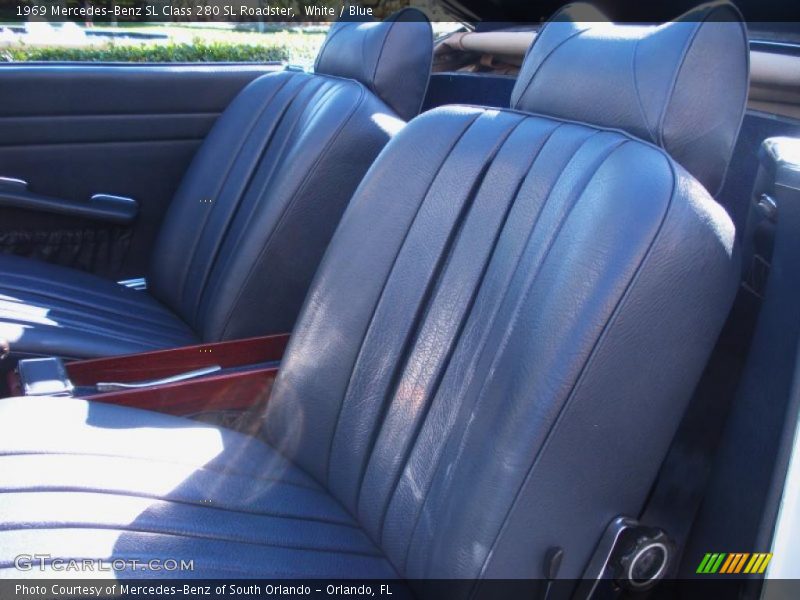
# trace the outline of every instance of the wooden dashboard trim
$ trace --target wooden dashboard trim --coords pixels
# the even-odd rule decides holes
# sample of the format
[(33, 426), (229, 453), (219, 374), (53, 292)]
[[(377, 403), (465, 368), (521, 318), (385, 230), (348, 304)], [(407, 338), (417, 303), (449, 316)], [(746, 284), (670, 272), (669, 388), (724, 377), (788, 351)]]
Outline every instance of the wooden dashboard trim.
[(136, 354), (109, 357), (71, 362), (66, 365), (67, 372), (72, 383), (77, 386), (89, 386), (101, 381), (128, 382), (159, 378), (214, 365), (229, 368), (280, 361), (290, 338), (288, 333), (237, 340), (196, 345)]

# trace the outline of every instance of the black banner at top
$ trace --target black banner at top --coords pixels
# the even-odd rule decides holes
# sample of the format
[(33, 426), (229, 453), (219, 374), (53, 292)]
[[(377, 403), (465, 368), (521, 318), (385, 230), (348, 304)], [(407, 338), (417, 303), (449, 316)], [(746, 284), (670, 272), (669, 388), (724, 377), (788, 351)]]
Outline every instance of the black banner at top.
[[(554, 13), (567, 0), (362, 0), (358, 2), (342, 0), (0, 0), (0, 22), (15, 23), (35, 21), (94, 23), (199, 22), (289, 22), (300, 23), (382, 19), (405, 7), (419, 8), (432, 21), (527, 23), (541, 22)], [(666, 21), (701, 3), (701, 0), (588, 0), (610, 19), (619, 22), (649, 23)], [(734, 0), (748, 22), (768, 22), (797, 23), (800, 29), (800, 3), (796, 0)]]

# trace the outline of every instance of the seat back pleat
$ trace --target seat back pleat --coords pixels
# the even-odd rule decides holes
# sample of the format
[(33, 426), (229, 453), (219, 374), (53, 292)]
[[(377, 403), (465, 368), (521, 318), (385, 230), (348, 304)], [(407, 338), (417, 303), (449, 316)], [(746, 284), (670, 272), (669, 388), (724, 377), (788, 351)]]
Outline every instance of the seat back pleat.
[[(493, 250), (502, 257), (493, 263), (500, 271), (508, 266), (507, 252), (522, 252), (521, 248), (512, 249), (486, 225), (493, 220), (498, 228), (508, 207), (497, 196), (497, 188), (504, 176), (504, 171), (523, 145), (529, 158), (534, 152), (537, 140), (515, 141), (514, 130), (525, 118), (516, 114), (490, 111), (469, 122), (455, 144), (444, 153), (434, 177), (415, 202), (409, 198), (406, 229), (387, 268), (383, 287), (375, 290), (363, 337), (347, 371), (340, 399), (331, 396), (336, 387), (312, 392), (314, 417), (282, 424), (280, 402), (289, 402), (291, 365), (282, 370), (275, 402), (271, 402), (266, 426), (301, 428), (301, 435), (310, 435), (306, 427), (329, 422), (320, 416), (327, 406), (321, 397), (330, 397), (332, 429), (309, 437), (330, 442), (318, 444), (307, 468), (314, 471), (348, 509), (357, 514), (375, 540), (381, 538), (385, 516), (436, 387), (466, 321), (473, 298), (479, 291), (484, 267)], [(547, 239), (536, 239), (518, 230), (518, 223), (530, 224), (543, 217), (542, 236), (555, 227), (553, 221), (564, 216), (553, 207), (566, 208), (566, 199), (548, 204), (548, 191), (572, 199), (580, 172), (610, 146), (607, 138), (619, 139), (615, 134), (595, 134), (586, 128), (529, 118), (520, 135), (539, 129), (539, 143), (546, 145), (546, 133), (555, 139), (541, 165), (535, 161), (521, 190), (539, 210), (552, 215), (535, 213), (509, 223), (509, 237), (526, 239), (534, 248), (546, 248)], [(472, 201), (481, 197), (480, 211), (473, 212)], [(494, 160), (500, 152), (503, 159), (493, 172)], [(285, 446), (291, 438), (283, 431), (281, 442)], [(320, 377), (327, 381), (338, 374), (332, 372)], [(300, 406), (310, 399), (294, 397)], [(542, 257), (528, 257), (528, 266)], [(296, 337), (291, 353), (302, 340)], [(313, 385), (313, 379), (307, 379), (302, 385)], [(518, 155), (515, 163), (527, 164)], [(318, 355), (319, 347), (308, 351)]]
[[(283, 363), (264, 420), (264, 432), (268, 440), (293, 459), (321, 482), (348, 480), (350, 485), (337, 485), (342, 501), (354, 509), (363, 454), (355, 455), (356, 461), (329, 460), (346, 394), (366, 336), (393, 265), (421, 205), (445, 160), (483, 110), (465, 108), (436, 120), (437, 135), (431, 138), (424, 129), (429, 116), (424, 114), (418, 118), (419, 127), (402, 131), (397, 135), (405, 141), (398, 152), (388, 146), (355, 194), (335, 236), (346, 241), (329, 248), (301, 314), (305, 326), (294, 331), (287, 354), (292, 359)], [(365, 445), (373, 430), (355, 432), (352, 428), (346, 433)], [(394, 366), (388, 360), (373, 366), (376, 374)], [(366, 249), (362, 252), (351, 252), (348, 247)], [(324, 265), (336, 265), (327, 270)]]
[[(561, 172), (590, 134), (586, 129), (568, 125), (561, 125), (539, 120), (526, 120), (496, 159), (498, 177), (505, 171), (510, 171), (506, 184), (488, 177), (485, 189), (487, 198), (508, 193), (511, 205), (506, 219), (496, 225), (502, 227), (484, 255), (475, 258), (488, 262), (481, 276), (475, 298), (464, 318), (465, 322), (438, 388), (429, 413), (388, 505), (381, 534), (382, 543), (388, 548), (400, 567), (404, 567), (411, 537), (444, 446), (441, 433), (451, 431), (467, 387), (475, 377), (478, 360), (487, 343), (491, 324), (495, 319), (514, 275), (519, 272), (526, 243)], [(501, 160), (510, 161), (506, 167)], [(540, 155), (548, 160), (537, 160)]]
[(199, 310), (208, 281), (214, 271), (218, 269), (217, 258), (225, 245), (232, 246), (237, 242), (230, 233), (235, 225), (237, 216), (246, 206), (262, 200), (256, 187), (279, 166), (283, 148), (290, 140), (297, 123), (309, 101), (324, 83), (321, 79), (305, 78), (300, 85), (295, 86), (264, 111), (263, 117), (246, 138), (240, 156), (226, 180), (201, 231), (201, 240), (191, 257), (181, 297), (184, 317), (195, 327), (199, 329), (201, 324), (198, 320)]
[[(251, 229), (262, 227), (265, 221), (276, 222), (289, 202), (264, 202), (265, 198), (282, 194), (275, 194), (282, 182), (282, 175), (286, 175), (287, 165), (299, 165), (301, 158), (296, 155), (301, 145), (299, 141), (315, 117), (338, 87), (349, 84), (330, 79), (316, 78), (312, 83), (305, 86), (282, 117), (252, 176), (247, 189), (241, 196), (235, 215), (230, 221), (217, 253), (214, 265), (198, 288), (202, 294), (196, 306), (194, 322), (202, 323), (204, 315), (211, 309), (220, 286), (224, 285), (233, 263), (240, 258), (240, 242), (246, 238)], [(297, 180), (296, 174), (292, 172), (293, 178)]]
[(387, 508), (418, 431), (428, 416), (427, 411), (455, 343), (459, 337), (489, 257), (497, 240), (497, 234), (513, 201), (515, 189), (522, 180), (521, 168), (556, 125), (538, 127), (530, 122), (519, 121), (488, 160), (478, 189), (452, 245), (452, 249), (435, 289), (430, 296), (419, 331), (404, 360), (403, 370), (397, 382), (389, 392), (388, 408), (385, 419), (380, 423), (378, 438), (370, 455), (367, 470), (360, 489), (359, 518), (376, 538), (381, 541)]
[[(578, 382), (589, 357), (658, 230), (670, 198), (670, 174), (663, 156), (655, 156), (661, 168), (652, 170), (654, 187), (659, 192), (646, 202), (629, 193), (617, 174), (623, 171), (625, 142), (602, 140), (599, 133), (589, 142), (612, 142), (591, 165), (585, 164), (568, 178), (582, 172), (592, 177), (578, 179), (573, 199), (558, 198), (558, 184), (545, 207), (565, 212), (554, 224), (543, 214), (526, 248), (521, 266), (535, 262), (535, 269), (517, 269), (498, 312), (503, 318), (490, 324), (487, 341), (469, 382), (456, 388), (464, 398), (441, 454), (406, 550), (404, 568), (409, 577), (425, 577), (434, 562), (446, 572), (457, 573), (460, 566), (450, 559), (449, 546), (468, 536), (471, 542), (473, 566), (487, 562), (505, 519)], [(481, 502), (465, 501), (454, 507), (450, 504), (455, 491), (469, 488)], [(492, 461), (480, 460), (488, 453), (496, 458)], [(535, 511), (548, 511), (548, 506), (536, 506)], [(574, 481), (576, 494), (580, 494), (580, 482)], [(612, 171), (616, 181), (604, 179)], [(537, 233), (546, 233), (548, 240), (542, 240)]]
[(352, 511), (356, 510), (364, 469), (398, 375), (403, 369), (409, 347), (414, 346), (416, 329), (451, 243), (453, 235), (480, 179), (485, 166), (503, 139), (520, 119), (517, 115), (483, 115), (472, 124), (449, 154), (424, 197), (397, 256), (377, 304), (358, 357), (342, 406), (332, 443), (330, 463), (349, 465), (343, 472), (337, 468), (333, 477), (329, 468), (328, 483)]
[[(483, 269), (496, 242), (495, 229), (503, 220), (506, 209), (494, 181), (485, 182), (479, 204), (473, 204), (436, 290), (432, 293), (416, 338), (400, 361), (404, 370), (391, 394), (385, 416), (377, 425), (378, 437), (370, 455), (367, 470), (360, 489), (360, 499), (357, 515), (368, 532), (385, 547), (398, 550), (398, 554), (388, 553), (401, 569), (414, 530), (413, 525), (425, 500), (425, 487), (430, 483), (406, 477), (403, 491), (412, 493), (393, 503), (399, 488), (398, 481), (414, 457), (429, 462), (437, 453), (437, 447), (447, 440), (449, 430), (440, 428), (444, 414), (435, 408), (435, 416), (427, 411), (434, 397), (443, 372), (448, 368), (466, 374), (450, 360), (452, 347), (457, 343), (472, 304), (471, 298), (480, 292)], [(557, 139), (557, 148), (570, 148), (573, 153), (555, 151), (557, 169), (550, 170), (553, 187), (537, 186), (534, 190), (540, 208), (533, 222), (528, 221), (532, 233), (520, 236), (527, 241), (521, 267), (510, 279), (506, 293), (501, 296), (506, 302), (523, 295), (520, 285), (530, 287), (549, 249), (588, 179), (604, 159), (622, 140), (615, 134), (592, 134), (573, 129)], [(510, 143), (508, 153), (498, 152), (502, 157), (526, 164), (517, 147)], [(447, 404), (458, 402), (459, 394), (447, 386), (439, 401)], [(473, 373), (487, 374), (492, 367), (479, 364)], [(393, 540), (383, 539), (386, 526), (392, 531)], [(528, 157), (537, 143), (535, 138), (528, 143)], [(502, 321), (494, 326), (503, 332), (508, 324)], [(392, 504), (395, 512), (387, 519), (387, 511)], [(503, 315), (514, 314), (506, 305)], [(350, 441), (351, 437), (345, 432), (341, 439)], [(479, 327), (489, 327), (484, 320)]]
[(214, 254), (248, 184), (283, 115), (295, 97), (310, 79), (300, 74), (287, 72), (257, 79), (236, 99), (221, 117), (196, 155), (169, 208), (154, 249), (148, 279), (150, 292), (188, 322), (192, 320), (200, 296), (192, 297), (187, 290), (194, 289), (193, 278), (204, 278), (213, 265), (199, 260)]
[(168, 213), (155, 252), (150, 278), (152, 294), (174, 311), (205, 340), (214, 341), (290, 330), (314, 270), (353, 190), (381, 148), (403, 123), (362, 85), (350, 80), (292, 72), (263, 76), (246, 89), (222, 117), (196, 157)]

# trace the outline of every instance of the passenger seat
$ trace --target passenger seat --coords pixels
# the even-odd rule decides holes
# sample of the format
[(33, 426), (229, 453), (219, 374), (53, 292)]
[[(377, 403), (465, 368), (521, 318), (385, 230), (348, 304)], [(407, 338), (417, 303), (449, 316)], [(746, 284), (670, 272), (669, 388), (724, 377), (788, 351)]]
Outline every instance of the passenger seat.
[(293, 325), (311, 279), (343, 211), (361, 179), (383, 146), (421, 107), (431, 68), (433, 36), (430, 24), (418, 10), (404, 9), (383, 23), (341, 22), (332, 26), (317, 58), (314, 75), (290, 69), (262, 76), (246, 87), (222, 114), (195, 157), (170, 206), (151, 256), (147, 292), (136, 291), (90, 274), (21, 257), (0, 255), (0, 340), (8, 340), (13, 357), (52, 355), (70, 358), (97, 357), (289, 331)]

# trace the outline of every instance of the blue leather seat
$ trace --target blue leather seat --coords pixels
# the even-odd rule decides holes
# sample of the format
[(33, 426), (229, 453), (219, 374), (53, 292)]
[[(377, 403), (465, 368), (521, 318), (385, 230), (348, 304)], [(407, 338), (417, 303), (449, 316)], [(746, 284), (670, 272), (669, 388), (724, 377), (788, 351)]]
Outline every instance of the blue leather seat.
[(318, 264), (345, 207), (374, 158), (392, 136), (419, 111), (429, 79), (433, 39), (431, 27), (419, 11), (408, 9), (381, 23), (344, 22), (333, 25), (317, 58), (314, 75), (291, 70), (264, 75), (246, 87), (223, 113), (200, 148), (170, 206), (152, 254), (147, 292), (134, 293), (115, 283), (71, 269), (0, 254), (0, 338), (8, 341), (15, 356), (46, 355), (93, 357), (290, 331)]
[(312, 285), (265, 412), (260, 437), (251, 439), (190, 421), (72, 399), (0, 400), (1, 514), (12, 515), (0, 533), (0, 568), (10, 569), (13, 557), (28, 547), (57, 556), (139, 558), (173, 555), (195, 559), (195, 575), (234, 574), (273, 577), (331, 573), (336, 577), (475, 578), (542, 578), (547, 549), (557, 545), (565, 550), (559, 577), (579, 578), (606, 525), (619, 514), (638, 515), (732, 301), (739, 280), (732, 222), (711, 196), (722, 179), (744, 110), (748, 82), (747, 35), (734, 8), (712, 4), (660, 28), (636, 28), (570, 21), (575, 5), (543, 28), (526, 59), (509, 110), (446, 106), (418, 116), (387, 145), (351, 201)]
[[(132, 560), (148, 555), (187, 561), (194, 559), (195, 572), (184, 572), (181, 576), (208, 577), (266, 576), (299, 578), (351, 576), (397, 576), (391, 566), (346, 510), (307, 474), (264, 443), (249, 436), (158, 413), (63, 398), (21, 398), (0, 401), (0, 421), (4, 422), (0, 447), (0, 511), (2, 515), (0, 577), (9, 574), (11, 555), (26, 555), (44, 538), (54, 557), (111, 556)], [(79, 551), (73, 541), (78, 532), (84, 541)], [(20, 576), (37, 576), (34, 570)]]

